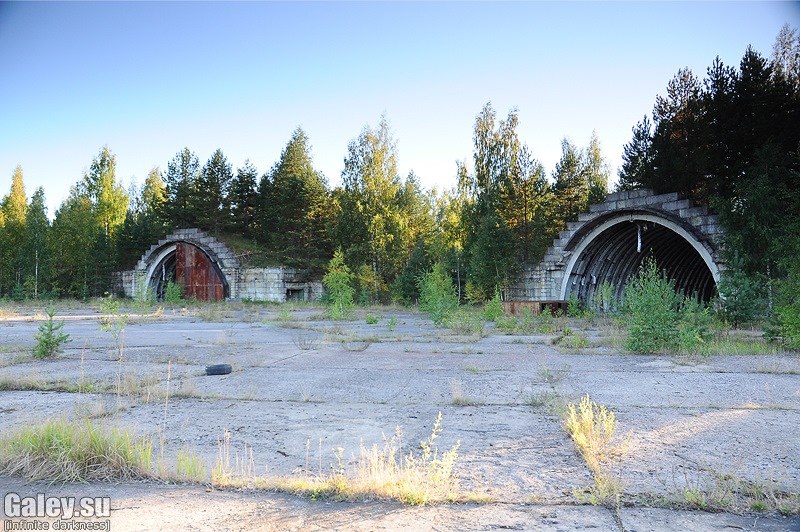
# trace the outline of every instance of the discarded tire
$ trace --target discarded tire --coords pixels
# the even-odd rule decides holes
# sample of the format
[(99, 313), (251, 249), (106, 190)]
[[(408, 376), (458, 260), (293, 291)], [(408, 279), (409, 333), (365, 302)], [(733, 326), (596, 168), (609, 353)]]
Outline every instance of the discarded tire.
[(225, 375), (231, 373), (233, 367), (229, 364), (218, 364), (206, 366), (206, 375)]

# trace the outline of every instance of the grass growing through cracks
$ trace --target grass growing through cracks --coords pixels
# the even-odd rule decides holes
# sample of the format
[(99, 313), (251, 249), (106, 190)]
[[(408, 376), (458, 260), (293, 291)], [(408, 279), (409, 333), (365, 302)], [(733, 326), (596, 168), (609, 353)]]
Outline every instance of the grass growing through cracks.
[(430, 436), (419, 444), (420, 454), (415, 455), (413, 451), (405, 452), (402, 432), (399, 427), (391, 438), (384, 438), (383, 448), (375, 444), (370, 449), (361, 444), (360, 453), (353, 471), (348, 472), (342, 459), (344, 450), (339, 448), (333, 450), (334, 461), (326, 474), (320, 469), (315, 475), (308, 469), (308, 457), (305, 470), (298, 475), (274, 477), (267, 475), (258, 478), (254, 471), (252, 449), (245, 446), (241, 455), (237, 450), (232, 461), (229, 432), (219, 443), (219, 455), (212, 474), (212, 483), (218, 487), (250, 487), (302, 495), (314, 499), (349, 501), (377, 499), (395, 500), (412, 505), (424, 505), (459, 500), (459, 480), (454, 471), (460, 442), (456, 443), (451, 449), (440, 452), (436, 441), (442, 431), (441, 424), (442, 415), (439, 413)]
[(602, 405), (595, 404), (587, 394), (581, 400), (577, 408), (572, 402), (568, 405), (564, 420), (564, 428), (573, 440), (577, 449), (592, 472), (595, 484), (575, 496), (580, 500), (595, 505), (601, 504), (613, 508), (619, 509), (623, 486), (620, 481), (612, 476), (604, 464), (622, 452), (626, 443), (620, 443), (615, 436), (618, 424), (614, 413)]
[(116, 428), (104, 429), (87, 420), (83, 423), (68, 422), (63, 419), (55, 419), (34, 426), (22, 428), (0, 440), (0, 473), (11, 475), (19, 475), (30, 481), (47, 480), (54, 482), (77, 482), (140, 479), (150, 476), (152, 441)]

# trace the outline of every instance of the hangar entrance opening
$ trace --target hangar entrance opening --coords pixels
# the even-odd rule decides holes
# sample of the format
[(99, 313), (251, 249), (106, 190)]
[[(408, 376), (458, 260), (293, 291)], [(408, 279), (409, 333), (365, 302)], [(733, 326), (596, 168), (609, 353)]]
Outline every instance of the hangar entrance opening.
[(649, 257), (654, 258), (659, 269), (675, 282), (676, 291), (685, 295), (697, 297), (708, 303), (717, 293), (716, 281), (719, 277), (719, 270), (704, 247), (694, 236), (678, 225), (657, 217), (645, 215), (634, 216), (629, 214), (606, 220), (575, 239), (568, 248), (573, 253), (566, 269), (562, 291), (563, 300), (574, 296), (589, 305), (593, 302), (599, 285), (605, 282), (614, 286), (614, 296), (618, 299), (624, 295), (625, 285), (637, 272), (643, 261)]
[(150, 282), (159, 300), (163, 300), (169, 282), (173, 282), (182, 287), (182, 295), (185, 299), (194, 297), (200, 301), (218, 301), (229, 297), (229, 286), (220, 268), (202, 249), (188, 242), (178, 242), (164, 250), (155, 265), (150, 276)]

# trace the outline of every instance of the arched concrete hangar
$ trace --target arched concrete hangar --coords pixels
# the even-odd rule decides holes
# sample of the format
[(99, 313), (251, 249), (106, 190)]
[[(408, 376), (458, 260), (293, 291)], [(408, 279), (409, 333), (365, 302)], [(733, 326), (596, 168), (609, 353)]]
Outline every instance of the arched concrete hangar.
[(656, 195), (650, 190), (623, 191), (609, 195), (604, 203), (592, 205), (589, 213), (581, 214), (576, 222), (571, 222), (549, 250), (541, 263), (525, 268), (508, 295), (514, 300), (568, 300), (571, 296), (590, 304), (599, 285), (605, 282), (613, 285), (617, 297), (622, 296), (627, 282), (634, 275), (645, 258), (652, 257), (682, 293), (698, 296), (708, 302), (717, 292), (717, 284), (725, 264), (720, 260), (721, 230), (717, 218), (704, 207), (694, 206), (690, 200), (680, 199), (676, 193)]

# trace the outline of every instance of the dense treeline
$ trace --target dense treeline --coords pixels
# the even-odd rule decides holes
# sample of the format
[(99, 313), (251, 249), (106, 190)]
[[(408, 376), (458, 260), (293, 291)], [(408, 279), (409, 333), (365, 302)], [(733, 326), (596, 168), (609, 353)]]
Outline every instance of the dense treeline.
[[(103, 147), (49, 222), (41, 187), (27, 200), (21, 167), (14, 170), (11, 189), (0, 205), (0, 297), (99, 296), (111, 288), (111, 272), (132, 268), (148, 247), (177, 227), (200, 227), (230, 244), (248, 265), (287, 265), (305, 270), (310, 277), (319, 278), (337, 248), (357, 280), (356, 297), (361, 301), (418, 300), (417, 279), (437, 263), (450, 272), (462, 298), (482, 301), (507, 286), (522, 263), (538, 261), (567, 222), (608, 193), (610, 172), (594, 133), (583, 150), (564, 138), (562, 155), (549, 177), (533, 152), (518, 136), (519, 117), (515, 108), (500, 120), (490, 104), (484, 105), (474, 122), (472, 161), (456, 164), (457, 184), (450, 190), (423, 190), (415, 173), (400, 177), (397, 168), (398, 151), (388, 121), (383, 116), (375, 127), (366, 126), (348, 145), (340, 186), (333, 188), (313, 164), (310, 141), (301, 128), (293, 132), (278, 161), (262, 175), (249, 161), (235, 171), (221, 150), (216, 150), (204, 164), (188, 147), (181, 150), (163, 168), (153, 167), (143, 183), (124, 191), (115, 173), (116, 159), (108, 147)], [(752, 278), (786, 278), (800, 255), (800, 158), (798, 37), (787, 25), (779, 35), (770, 61), (748, 48), (737, 71), (716, 59), (702, 82), (685, 68), (668, 84), (666, 97), (658, 96), (652, 116), (633, 127), (633, 139), (624, 148), (619, 188), (651, 187), (660, 192), (678, 191), (719, 211), (729, 235), (729, 260)]]
[(633, 139), (624, 148), (623, 165), (619, 173), (619, 186), (624, 189), (648, 187), (660, 192), (679, 192), (709, 206), (719, 214), (727, 234), (726, 250), (728, 262), (760, 285), (770, 286), (773, 279), (785, 278), (800, 262), (800, 97), (800, 36), (786, 24), (776, 39), (771, 59), (765, 58), (751, 48), (747, 49), (737, 68), (725, 65), (718, 57), (707, 70), (706, 77), (701, 81), (688, 69), (681, 69), (669, 83), (665, 97), (658, 97), (650, 120), (647, 116), (633, 128)]
[(488, 103), (475, 120), (474, 173), (469, 173), (465, 162), (458, 165), (458, 186), (443, 192), (423, 190), (414, 172), (403, 178), (397, 173), (397, 150), (388, 121), (383, 117), (374, 129), (368, 126), (348, 145), (341, 186), (331, 189), (325, 177), (314, 168), (309, 140), (301, 128), (295, 131), (274, 166), (261, 176), (249, 161), (235, 171), (221, 150), (215, 151), (204, 165), (188, 147), (181, 150), (167, 164), (165, 172), (153, 167), (143, 183), (124, 191), (116, 175), (116, 158), (107, 146), (101, 149), (80, 181), (73, 186), (50, 224), (41, 187), (27, 203), (21, 167), (15, 170), (10, 193), (4, 198), (0, 218), (0, 294), (14, 298), (68, 296), (84, 298), (101, 295), (112, 287), (112, 272), (132, 268), (147, 248), (177, 227), (199, 227), (229, 243), (249, 265), (283, 265), (301, 268), (312, 278), (320, 278), (335, 249), (341, 249), (358, 282), (357, 297), (362, 301), (417, 301), (417, 277), (438, 261), (448, 265), (466, 296), (481, 300), (506, 285), (521, 261), (536, 260), (571, 215), (585, 209), (591, 197), (606, 194), (608, 172), (595, 134), (584, 152), (565, 139), (563, 161), (556, 168), (551, 186), (542, 167), (518, 138), (516, 109), (497, 124), (495, 112)]

